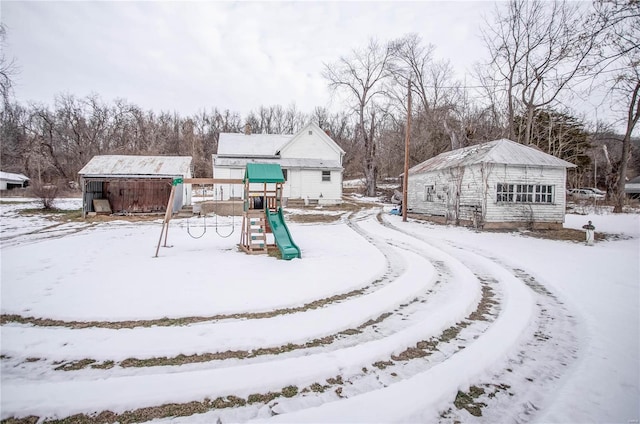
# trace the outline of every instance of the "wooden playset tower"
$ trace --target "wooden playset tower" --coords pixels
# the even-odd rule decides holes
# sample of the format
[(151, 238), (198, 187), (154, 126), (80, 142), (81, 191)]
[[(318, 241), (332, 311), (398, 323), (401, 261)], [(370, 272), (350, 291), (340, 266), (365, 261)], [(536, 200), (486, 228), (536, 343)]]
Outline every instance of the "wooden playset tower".
[(250, 254), (267, 254), (269, 247), (278, 247), (281, 253), (282, 258), (287, 260), (301, 257), (300, 249), (293, 241), (288, 228), (285, 222), (281, 205), (282, 187), (285, 181), (280, 164), (255, 164), (251, 163), (246, 166), (244, 181), (244, 206), (241, 241), (240, 245), (243, 250)]
[(241, 241), (241, 248), (246, 252), (252, 254), (266, 254), (269, 247), (276, 247), (275, 241), (269, 236), (272, 232), (267, 216), (266, 210), (276, 213), (281, 204), (282, 186), (284, 182), (284, 177), (280, 166), (276, 164), (250, 164), (246, 166), (244, 181), (244, 206)]

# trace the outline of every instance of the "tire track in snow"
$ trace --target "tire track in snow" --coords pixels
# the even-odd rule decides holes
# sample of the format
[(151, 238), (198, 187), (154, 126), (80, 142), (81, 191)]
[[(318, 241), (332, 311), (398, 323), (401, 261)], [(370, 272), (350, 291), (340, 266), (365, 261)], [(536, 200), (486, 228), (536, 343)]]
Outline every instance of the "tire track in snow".
[[(520, 344), (522, 336), (531, 326), (532, 319), (536, 314), (536, 308), (532, 293), (522, 282), (506, 269), (493, 265), (488, 266), (485, 262), (484, 267), (474, 266), (474, 269), (489, 273), (500, 282), (504, 297), (501, 312), (493, 324), (474, 341), (434, 366), (413, 376), (378, 390), (374, 390), (339, 401), (325, 403), (319, 406), (276, 416), (269, 421), (280, 422), (384, 422), (399, 421), (430, 422), (438, 419), (442, 405), (452, 401), (459, 389), (483, 375), (486, 369), (503, 361), (503, 357)], [(398, 239), (415, 236), (391, 229), (397, 233)], [(462, 261), (468, 265), (469, 261)]]
[[(72, 361), (82, 361), (86, 365), (104, 369), (104, 363), (109, 362), (108, 369), (116, 362), (131, 359), (135, 362), (139, 360), (152, 364), (156, 358), (159, 366), (173, 362), (166, 356), (175, 355), (181, 356), (184, 363), (206, 361), (208, 357), (218, 357), (210, 360), (224, 359), (226, 353), (228, 358), (257, 356), (250, 351), (271, 350), (294, 350), (290, 345), (310, 342), (316, 346), (319, 339), (338, 336), (341, 331), (358, 329), (378, 320), (388, 311), (423, 294), (429, 288), (423, 284), (395, 289), (391, 287), (399, 276), (406, 271), (407, 265), (396, 249), (386, 249), (387, 273), (361, 290), (349, 292), (347, 297), (334, 296), (326, 302), (316, 301), (299, 308), (287, 308), (272, 312), (217, 316), (209, 322), (179, 327), (137, 328), (124, 325), (125, 329), (92, 328), (70, 329), (51, 326), (23, 325), (39, 323), (27, 321), (22, 324), (10, 324), (18, 319), (4, 316), (2, 331), (5, 342), (2, 349), (4, 374), (11, 376), (11, 369), (23, 363), (22, 373), (34, 372), (34, 368), (42, 368), (41, 359), (45, 358), (55, 361), (54, 366), (63, 369), (79, 368)], [(313, 334), (302, 332), (304, 319), (310, 322), (321, 322), (326, 315), (338, 315), (349, 318), (338, 326), (325, 326)], [(279, 339), (255, 348), (256, 340), (260, 340), (262, 334), (278, 334)], [(216, 346), (217, 352), (206, 351), (207, 346)], [(83, 352), (100, 352), (88, 358)], [(360, 311), (359, 315), (348, 314), (350, 310)], [(207, 338), (205, 347), (198, 341)], [(172, 342), (177, 339), (181, 340), (180, 346)]]
[(80, 233), (84, 231), (89, 230), (96, 227), (97, 223), (74, 223), (62, 222), (47, 226), (47, 227), (24, 233), (4, 237), (0, 238), (0, 248), (10, 248), (10, 247), (26, 245), (48, 240), (60, 238)]
[[(398, 386), (408, 384), (407, 382), (419, 379), (425, 374), (435, 375), (443, 368), (452, 368), (451, 361), (461, 362), (458, 358), (471, 348), (475, 346), (475, 350), (480, 350), (477, 345), (477, 340), (486, 340), (486, 334), (496, 333), (495, 324), (490, 323), (483, 329), (476, 328), (475, 333), (464, 328), (449, 344), (447, 352), (439, 352), (430, 359), (423, 361), (419, 360), (397, 361), (398, 365), (394, 368), (390, 367), (378, 372), (364, 373), (357, 367), (363, 364), (367, 366), (367, 361), (362, 361), (362, 358), (368, 354), (369, 349), (363, 348), (372, 345), (368, 343), (339, 351), (333, 352), (333, 356), (343, 354), (350, 350), (350, 355), (345, 355), (347, 360), (354, 361), (352, 356), (358, 356), (358, 361), (349, 365), (342, 363), (338, 370), (329, 366), (323, 367), (323, 360), (326, 360), (326, 352), (315, 355), (310, 355), (314, 360), (310, 366), (318, 368), (323, 371), (318, 376), (316, 381), (322, 381), (323, 376), (332, 375), (347, 376), (345, 378), (344, 385), (340, 385), (340, 393), (329, 393), (321, 396), (313, 393), (304, 395), (295, 396), (290, 399), (284, 399), (280, 398), (276, 401), (271, 401), (261, 409), (257, 406), (251, 407), (242, 407), (255, 411), (253, 412), (246, 412), (244, 416), (248, 419), (252, 417), (261, 416), (265, 413), (280, 413), (285, 414), (275, 418), (287, 420), (290, 419), (294, 421), (305, 416), (304, 408), (311, 406), (316, 406), (319, 402), (322, 412), (335, 407), (336, 404), (342, 405), (338, 409), (346, 407), (348, 409), (350, 407), (342, 402), (352, 402), (357, 398), (360, 403), (363, 398), (370, 397), (376, 398), (382, 392), (388, 390), (382, 387), (389, 385), (388, 389), (396, 387), (395, 391), (403, 391), (402, 387)], [(399, 240), (399, 236), (384, 237), (376, 235), (377, 230), (373, 227), (380, 226), (377, 224), (372, 226), (371, 222), (367, 222), (368, 218), (366, 214), (362, 214), (353, 221), (358, 223), (359, 230), (368, 235), (371, 242), (375, 242), (379, 246), (386, 246), (385, 249), (394, 249), (386, 245), (393, 245), (401, 247), (405, 250), (424, 257), (428, 256), (428, 250), (438, 252), (430, 246), (423, 246), (419, 243), (414, 242), (412, 243), (409, 239)], [(439, 258), (430, 258), (436, 267), (445, 274), (450, 273), (454, 274), (452, 278), (460, 277), (460, 272), (464, 271), (469, 276), (469, 270), (459, 266), (459, 262), (448, 257), (442, 258), (442, 253)], [(207, 414), (193, 417), (194, 420), (201, 420), (206, 417), (206, 421), (214, 421), (216, 417), (223, 417), (223, 421), (227, 421), (227, 417), (235, 417), (234, 421), (237, 421), (238, 416), (243, 414), (236, 411), (231, 412), (224, 410), (220, 410)], [(488, 284), (497, 288), (501, 288), (504, 284), (491, 283), (493, 278), (492, 273), (496, 273), (496, 269), (484, 270), (480, 270), (476, 267), (475, 273)], [(425, 410), (435, 410), (433, 403), (426, 406), (423, 403), (419, 403), (420, 407), (406, 410), (402, 413), (413, 411), (424, 416)], [(268, 364), (279, 368), (285, 362), (296, 370), (296, 363), (295, 359), (299, 360), (304, 358), (294, 358), (291, 360), (278, 360)], [(269, 385), (273, 391), (276, 388), (283, 387), (284, 383), (280, 386), (277, 385), (278, 376), (274, 376)], [(392, 368), (401, 371), (407, 370), (405, 374), (398, 373), (397, 378), (388, 378)], [(443, 316), (433, 312), (425, 317), (435, 321)], [(500, 270), (497, 274), (503, 280), (513, 278), (513, 275), (503, 275)], [(406, 339), (398, 343), (395, 340), (392, 345), (409, 346)], [(392, 358), (402, 352), (398, 352), (399, 347), (395, 347), (395, 355), (393, 346), (390, 355)], [(330, 402), (339, 398), (341, 396), (347, 396), (350, 398), (339, 402)], [(416, 319), (419, 314), (419, 307), (417, 312), (410, 314), (410, 318)], [(450, 303), (445, 302), (439, 306), (443, 308), (452, 307)], [(348, 415), (341, 417), (341, 421), (351, 421), (350, 417)], [(394, 337), (387, 337), (377, 341), (389, 344), (387, 339)], [(505, 321), (504, 310), (497, 320)], [(251, 366), (241, 366), (229, 368), (237, 370)], [(247, 392), (237, 391), (234, 393), (245, 396)], [(389, 402), (384, 402), (380, 405), (386, 405), (385, 408), (389, 407)], [(226, 394), (230, 394), (233, 390), (230, 386)], [(421, 301), (413, 304), (415, 306), (421, 306)], [(380, 421), (380, 416), (375, 416), (375, 421)], [(452, 265), (454, 269), (448, 270), (445, 268)], [(312, 414), (314, 417), (313, 421), (318, 421), (317, 417)], [(373, 361), (376, 358), (370, 357), (369, 362)], [(442, 345), (443, 349), (447, 347), (446, 343)], [(356, 355), (355, 352), (361, 353), (363, 355)], [(253, 389), (259, 390), (254, 384)], [(362, 373), (367, 375), (359, 377)], [(312, 384), (308, 380), (306, 384)], [(420, 326), (417, 323), (414, 327)], [(322, 359), (319, 361), (314, 361), (317, 359)], [(431, 322), (426, 325), (434, 324)], [(384, 326), (382, 322), (380, 327)], [(225, 414), (229, 412), (230, 416)], [(187, 417), (185, 420), (190, 421)], [(331, 371), (335, 371), (334, 375)], [(269, 410), (266, 412), (264, 408)]]
[[(515, 422), (530, 422), (549, 397), (558, 381), (567, 370), (568, 365), (578, 357), (579, 343), (576, 333), (577, 324), (572, 314), (561, 301), (542, 284), (524, 270), (511, 266), (508, 259), (496, 257), (470, 245), (462, 246), (458, 244), (452, 246), (449, 242), (435, 241), (431, 238), (418, 236), (383, 219), (384, 225), (413, 236), (440, 246), (447, 251), (460, 253), (456, 255), (465, 262), (465, 256), (488, 265), (492, 263), (502, 267), (512, 274), (533, 292), (536, 304), (536, 316), (525, 338), (521, 343), (516, 354), (510, 357), (507, 364), (496, 366), (486, 372), (491, 376), (475, 383), (486, 392), (474, 399), (475, 405), (482, 406), (482, 418), (488, 422), (499, 422), (508, 417)], [(467, 411), (450, 408), (440, 414), (440, 422), (456, 422), (477, 419)], [(512, 390), (516, 386), (520, 390)]]
[[(231, 387), (224, 387), (224, 394), (240, 391), (240, 387), (254, 387), (255, 367), (268, 368), (276, 373), (268, 382), (266, 389), (281, 387), (283, 382), (278, 377), (288, 373), (297, 362), (305, 363), (304, 372), (308, 381), (320, 380), (324, 377), (343, 373), (346, 368), (358, 369), (377, 360), (381, 357), (392, 355), (399, 346), (406, 345), (406, 332), (413, 333), (411, 337), (415, 340), (428, 336), (423, 325), (414, 325), (409, 329), (385, 338), (354, 346), (335, 352), (324, 352), (301, 358), (293, 358), (271, 362), (263, 366), (259, 364), (244, 365), (217, 370), (201, 371), (194, 373), (189, 372), (164, 375), (130, 376), (97, 381), (83, 381), (76, 379), (72, 381), (44, 382), (37, 384), (37, 391), (32, 385), (15, 383), (10, 392), (17, 397), (13, 399), (3, 399), (3, 403), (11, 410), (18, 407), (10, 403), (14, 401), (25, 402), (30, 405), (42, 402), (54, 411), (66, 410), (70, 413), (78, 412), (79, 407), (60, 395), (68, 390), (88, 395), (92, 400), (86, 399), (80, 402), (84, 405), (81, 410), (94, 408), (100, 410), (99, 403), (105, 399), (105, 389), (112, 395), (106, 397), (110, 405), (122, 392), (119, 385), (126, 385), (130, 391), (134, 385), (143, 390), (156, 386), (155, 380), (188, 379), (191, 383), (204, 377), (208, 373), (209, 377), (192, 389), (213, 397), (209, 382), (220, 378), (224, 381), (232, 380), (241, 385), (235, 389)], [(445, 303), (433, 306), (440, 318), (450, 316), (442, 322), (456, 321), (470, 310), (469, 303), (475, 304), (475, 296), (456, 297), (453, 302)], [(473, 288), (476, 279), (467, 273), (467, 279)], [(437, 334), (438, 325), (432, 324), (432, 333)], [(162, 402), (163, 393), (156, 393), (158, 402)], [(383, 349), (377, 348), (370, 349), (372, 344), (382, 345)], [(47, 394), (45, 400), (39, 398), (43, 392)], [(341, 360), (335, 362), (335, 356), (341, 356)], [(224, 374), (230, 373), (225, 379)], [(125, 398), (121, 401), (126, 405)], [(2, 408), (5, 415), (6, 408)], [(412, 278), (421, 278), (416, 275)]]

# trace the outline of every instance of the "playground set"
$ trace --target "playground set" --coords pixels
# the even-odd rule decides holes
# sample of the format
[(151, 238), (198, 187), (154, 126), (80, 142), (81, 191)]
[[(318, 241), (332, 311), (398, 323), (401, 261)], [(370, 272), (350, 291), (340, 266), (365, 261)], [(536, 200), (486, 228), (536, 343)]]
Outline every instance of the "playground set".
[[(282, 188), (285, 181), (280, 164), (263, 164), (251, 163), (246, 165), (244, 179), (184, 178), (178, 178), (173, 180), (170, 194), (160, 236), (154, 257), (158, 257), (159, 250), (164, 235), (164, 242), (163, 247), (167, 247), (169, 224), (173, 216), (172, 206), (177, 186), (181, 184), (191, 184), (195, 186), (202, 186), (220, 184), (244, 184), (243, 215), (240, 246), (247, 254), (267, 254), (269, 247), (278, 248), (281, 254), (282, 259), (289, 260), (295, 258), (301, 258), (301, 251), (292, 238), (285, 221), (281, 204)], [(193, 238), (200, 238), (206, 231), (206, 220), (204, 232), (199, 236), (194, 236), (189, 232)], [(218, 232), (217, 217), (216, 211), (216, 232)], [(226, 237), (231, 235), (233, 228), (231, 233), (221, 236)]]

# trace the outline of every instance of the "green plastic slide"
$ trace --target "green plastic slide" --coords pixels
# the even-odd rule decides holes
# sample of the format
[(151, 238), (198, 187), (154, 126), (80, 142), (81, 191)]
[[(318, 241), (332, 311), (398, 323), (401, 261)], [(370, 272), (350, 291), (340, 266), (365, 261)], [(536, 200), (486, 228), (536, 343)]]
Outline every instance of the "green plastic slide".
[(301, 258), (301, 252), (298, 246), (294, 242), (287, 226), (284, 220), (282, 208), (280, 207), (276, 213), (273, 213), (266, 209), (266, 215), (274, 237), (276, 244), (280, 251), (283, 259), (288, 260), (295, 258)]

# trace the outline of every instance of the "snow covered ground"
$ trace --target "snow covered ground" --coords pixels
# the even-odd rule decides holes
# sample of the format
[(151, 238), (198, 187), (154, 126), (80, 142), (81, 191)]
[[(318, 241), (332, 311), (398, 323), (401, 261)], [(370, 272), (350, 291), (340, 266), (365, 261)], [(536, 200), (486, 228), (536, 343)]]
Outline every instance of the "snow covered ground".
[[(609, 238), (595, 245), (533, 238), (519, 233), (492, 233), (412, 221), (405, 223), (375, 206), (347, 215), (333, 223), (288, 225), (303, 257), (285, 262), (272, 257), (247, 255), (239, 251), (240, 219), (219, 219), (221, 235), (236, 230), (229, 238), (218, 237), (209, 219), (206, 235), (197, 241), (188, 236), (185, 220), (172, 220), (167, 247), (154, 259), (161, 222), (54, 222), (43, 216), (23, 216), (16, 211), (34, 206), (30, 203), (12, 203), (0, 201), (1, 279), (1, 381), (0, 418), (36, 416), (46, 420), (81, 414), (99, 417), (96, 421), (213, 422), (281, 421), (294, 422), (636, 422), (640, 417), (640, 214), (567, 215), (566, 228), (580, 228), (589, 220)], [(204, 230), (201, 219), (192, 218), (189, 225), (195, 233)], [(67, 209), (80, 208), (78, 198), (59, 203)]]

